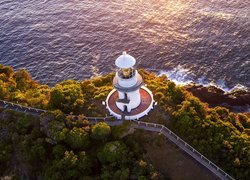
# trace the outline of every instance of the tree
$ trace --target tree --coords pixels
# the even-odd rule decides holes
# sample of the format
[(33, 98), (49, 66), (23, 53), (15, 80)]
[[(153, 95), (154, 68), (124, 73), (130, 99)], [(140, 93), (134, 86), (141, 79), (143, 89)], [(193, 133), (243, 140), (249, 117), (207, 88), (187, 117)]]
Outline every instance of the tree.
[(81, 175), (78, 170), (77, 168), (78, 162), (78, 156), (72, 151), (65, 151), (64, 155), (61, 159), (57, 159), (48, 164), (46, 168), (45, 167), (44, 179), (52, 179), (50, 180), (57, 179), (78, 179)]
[(102, 140), (109, 136), (111, 132), (111, 130), (110, 126), (109, 126), (105, 123), (103, 122), (101, 122), (93, 126), (91, 130), (92, 130), (92, 136), (93, 138), (98, 140)]
[(67, 135), (65, 140), (67, 144), (68, 144), (72, 147), (70, 148), (77, 149), (87, 149), (89, 146), (90, 142), (89, 137), (89, 133), (83, 128), (74, 127), (73, 129), (69, 131)]
[(78, 154), (79, 159), (78, 164), (78, 168), (81, 172), (82, 174), (87, 175), (91, 172), (92, 163), (90, 158), (87, 155), (85, 151), (80, 151)]
[(55, 158), (57, 159), (61, 159), (63, 157), (66, 150), (66, 147), (62, 145), (58, 144), (53, 147), (53, 152), (52, 152)]
[(25, 69), (20, 69), (22, 70), (17, 71), (14, 75), (15, 80), (17, 84), (17, 89), (18, 89), (22, 91), (26, 91), (27, 89), (34, 88), (39, 85), (37, 84), (39, 83), (37, 83), (32, 79), (30, 75)]
[(13, 68), (9, 66), (4, 66), (0, 64), (0, 74), (5, 74), (8, 78), (9, 76), (9, 78), (13, 76), (14, 72)]
[(238, 118), (240, 122), (244, 127), (245, 128), (246, 128), (250, 129), (250, 118), (245, 115), (242, 113), (238, 113)]
[(104, 147), (100, 153), (98, 157), (101, 162), (105, 164), (105, 163), (109, 164), (110, 163), (114, 163), (114, 162), (122, 164), (126, 163), (128, 160), (128, 151), (129, 153), (127, 146), (123, 143), (119, 141), (111, 141), (113, 142), (108, 142)]
[(81, 111), (83, 107), (84, 103), (84, 95), (83, 95), (81, 87), (79, 83), (73, 80), (67, 80), (69, 81), (65, 81), (58, 84), (53, 88), (51, 92), (51, 96), (49, 104), (52, 109), (59, 109), (66, 113), (68, 113), (72, 112), (77, 113)]

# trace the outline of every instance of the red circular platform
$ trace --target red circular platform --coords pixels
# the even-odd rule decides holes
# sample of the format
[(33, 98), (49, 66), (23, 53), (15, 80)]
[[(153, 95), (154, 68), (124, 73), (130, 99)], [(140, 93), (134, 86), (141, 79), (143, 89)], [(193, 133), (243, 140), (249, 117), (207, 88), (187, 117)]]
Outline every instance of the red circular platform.
[(107, 101), (107, 105), (110, 109), (112, 111), (117, 114), (121, 115), (130, 116), (134, 116), (143, 113), (145, 111), (147, 111), (150, 106), (152, 106), (153, 99), (151, 94), (146, 90), (143, 88), (141, 88), (140, 91), (141, 98), (141, 102), (139, 106), (136, 108), (131, 110), (131, 112), (124, 112), (119, 109), (116, 105), (116, 101), (120, 98), (118, 98), (118, 94), (117, 90), (112, 93)]

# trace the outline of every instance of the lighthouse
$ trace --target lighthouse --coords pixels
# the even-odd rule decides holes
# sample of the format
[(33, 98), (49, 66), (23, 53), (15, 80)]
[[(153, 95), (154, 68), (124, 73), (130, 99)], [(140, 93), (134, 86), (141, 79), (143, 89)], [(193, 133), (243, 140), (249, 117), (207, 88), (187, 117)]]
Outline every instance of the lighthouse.
[(115, 64), (117, 66), (117, 70), (115, 76), (113, 80), (113, 85), (114, 89), (108, 94), (106, 101), (106, 107), (110, 113), (112, 115), (119, 119), (133, 120), (137, 120), (142, 117), (148, 114), (151, 109), (153, 109), (153, 105), (154, 101), (152, 92), (144, 85), (142, 77), (134, 67), (136, 63), (135, 58), (128, 54), (125, 51), (116, 59)]

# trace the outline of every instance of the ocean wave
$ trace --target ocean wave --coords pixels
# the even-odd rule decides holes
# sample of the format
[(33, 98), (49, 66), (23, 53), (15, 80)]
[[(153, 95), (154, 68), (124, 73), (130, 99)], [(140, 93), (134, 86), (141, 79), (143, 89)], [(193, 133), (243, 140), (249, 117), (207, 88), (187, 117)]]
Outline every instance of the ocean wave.
[(161, 1), (147, 0), (142, 2), (129, 0), (104, 1), (76, 1), (60, 0), (56, 2), (44, 0), (27, 0), (23, 1), (13, 0), (1, 0), (0, 5), (0, 63), (14, 67), (16, 71), (25, 67), (38, 82), (53, 85), (60, 81), (71, 78), (79, 80), (111, 72), (115, 69), (114, 61), (124, 48), (129, 48), (130, 52), (137, 60), (138, 67), (147, 69), (154, 68), (154, 72), (167, 73), (169, 77), (177, 83), (183, 83), (194, 82), (206, 85), (213, 84), (226, 90), (243, 89), (250, 87), (249, 54), (250, 43), (249, 38), (250, 31), (249, 20), (249, 14), (250, 4), (244, 0), (199, 1), (177, 1), (171, 0)]
[(165, 75), (169, 78), (168, 79), (174, 82), (179, 85), (184, 85), (192, 83), (194, 83), (202, 85), (206, 87), (210, 86), (214, 86), (221, 89), (225, 92), (230, 92), (238, 90), (250, 91), (248, 90), (250, 89), (243, 85), (238, 83), (234, 87), (230, 88), (227, 86), (225, 80), (218, 79), (220, 80), (216, 81), (210, 81), (204, 76), (201, 77), (197, 79), (194, 78), (194, 73), (189, 69), (184, 68), (180, 65), (178, 65), (178, 66), (169, 70), (162, 70), (158, 71), (158, 75)]

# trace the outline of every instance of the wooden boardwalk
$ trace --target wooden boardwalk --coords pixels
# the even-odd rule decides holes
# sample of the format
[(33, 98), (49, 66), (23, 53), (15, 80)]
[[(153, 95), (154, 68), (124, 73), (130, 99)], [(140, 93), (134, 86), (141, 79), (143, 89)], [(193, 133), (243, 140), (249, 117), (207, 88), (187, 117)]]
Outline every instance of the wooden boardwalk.
[[(160, 124), (151, 123), (133, 120), (129, 120), (131, 121), (133, 127), (137, 129), (141, 129), (149, 131), (162, 133), (164, 136), (175, 144), (199, 163), (201, 164), (209, 170), (219, 178), (225, 180), (229, 179), (234, 180), (234, 178), (232, 177), (204, 156), (183, 140), (165, 126)], [(20, 112), (27, 113), (35, 115), (39, 115), (49, 111), (47, 111), (40, 109), (32, 108), (13, 103), (0, 100), (0, 107)], [(115, 120), (113, 116), (108, 116), (104, 117), (86, 117), (89, 121), (91, 124), (95, 124), (99, 122), (106, 122), (108, 125), (113, 126), (122, 125), (124, 121), (120, 120)]]

